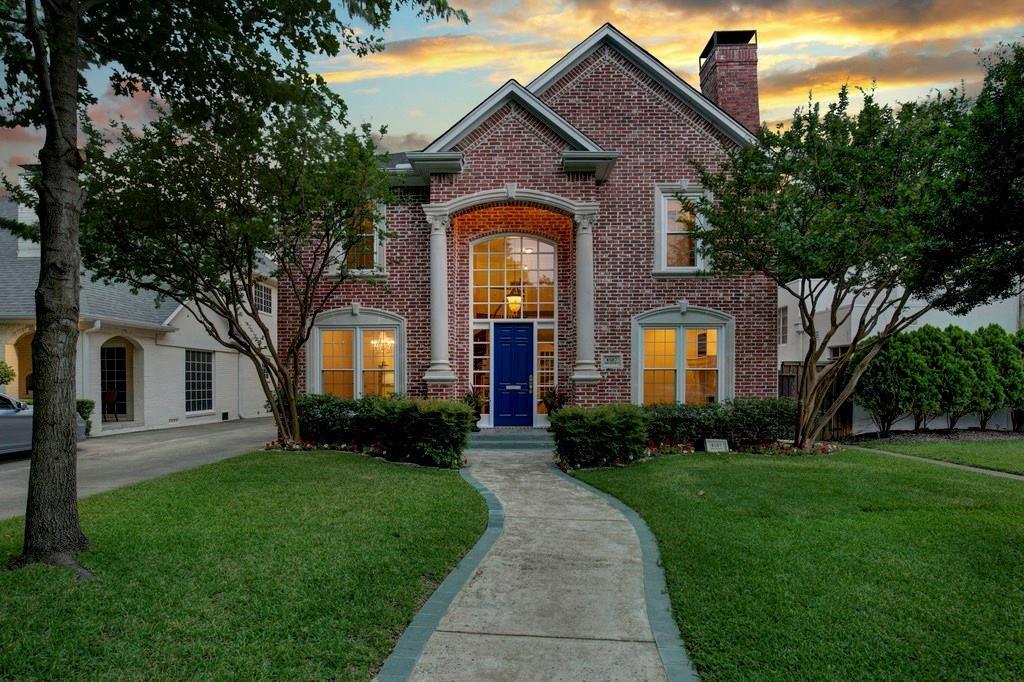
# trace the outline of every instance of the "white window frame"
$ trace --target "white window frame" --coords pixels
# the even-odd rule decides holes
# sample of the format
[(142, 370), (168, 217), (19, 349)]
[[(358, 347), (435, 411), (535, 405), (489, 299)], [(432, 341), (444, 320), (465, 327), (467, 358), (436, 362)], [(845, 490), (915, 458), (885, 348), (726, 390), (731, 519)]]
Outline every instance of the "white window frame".
[[(185, 412), (186, 416), (195, 416), (212, 414), (216, 412), (216, 353), (210, 350), (196, 349), (185, 349), (184, 364), (184, 385), (183, 398)], [(188, 355), (190, 352), (208, 355), (210, 359), (210, 408), (197, 410), (188, 410)]]
[(348, 274), (359, 277), (365, 277), (380, 276), (386, 274), (385, 240), (381, 235), (387, 230), (387, 206), (379, 202), (376, 206), (378, 216), (374, 226), (373, 264), (372, 268), (352, 268), (347, 270)]
[(682, 301), (673, 306), (650, 310), (635, 316), (632, 320), (632, 350), (631, 355), (632, 377), (632, 396), (634, 404), (643, 405), (643, 378), (644, 368), (643, 333), (645, 329), (658, 328), (672, 328), (676, 330), (676, 403), (685, 402), (685, 334), (688, 329), (715, 329), (718, 334), (718, 380), (716, 402), (722, 402), (733, 398), (735, 390), (735, 319), (728, 314), (706, 308), (688, 306)]
[(255, 283), (253, 296), (256, 309), (258, 312), (270, 315), (273, 315), (273, 301), (274, 297), (272, 288), (264, 284)]
[(323, 313), (314, 320), (314, 330), (307, 345), (306, 381), (308, 394), (319, 394), (323, 392), (322, 371), (322, 340), (324, 331), (344, 330), (353, 332), (354, 362), (353, 394), (356, 399), (362, 397), (363, 382), (362, 351), (362, 332), (366, 329), (372, 329), (393, 331), (395, 336), (395, 395), (402, 395), (406, 392), (407, 382), (406, 351), (406, 321), (401, 316), (381, 310), (364, 308), (357, 303), (347, 307)]
[(778, 335), (778, 346), (787, 345), (789, 341), (789, 337), (788, 306), (779, 306), (777, 313)]
[[(669, 200), (681, 195), (686, 198), (695, 201), (707, 194), (699, 184), (687, 181), (681, 181), (674, 183), (659, 183), (654, 186), (654, 275), (663, 277), (688, 276), (699, 274), (707, 268), (699, 242), (695, 243), (695, 266), (667, 266), (667, 245), (668, 227), (667, 204)], [(696, 219), (701, 226), (705, 225), (704, 218), (699, 214)]]

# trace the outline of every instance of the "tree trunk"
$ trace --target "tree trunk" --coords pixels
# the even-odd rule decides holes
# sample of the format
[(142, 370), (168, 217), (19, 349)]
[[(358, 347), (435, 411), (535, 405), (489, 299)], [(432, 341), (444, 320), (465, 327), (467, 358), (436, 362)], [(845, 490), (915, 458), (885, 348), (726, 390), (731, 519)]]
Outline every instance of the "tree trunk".
[(1011, 411), (1011, 427), (1014, 432), (1020, 432), (1024, 426), (1024, 410), (1017, 408), (1013, 408)]
[(82, 164), (77, 147), (77, 108), (79, 72), (77, 2), (46, 2), (46, 43), (51, 46), (48, 79), (52, 97), (44, 146), (40, 152), (41, 170), (38, 211), (41, 243), (40, 274), (36, 294), (36, 327), (32, 348), (35, 381), (33, 435), (23, 551), (16, 564), (43, 562), (76, 566), (74, 556), (89, 545), (78, 519), (76, 481), (76, 391), (75, 382), (76, 346), (78, 335), (80, 262), (79, 231), (81, 192), (78, 179)]

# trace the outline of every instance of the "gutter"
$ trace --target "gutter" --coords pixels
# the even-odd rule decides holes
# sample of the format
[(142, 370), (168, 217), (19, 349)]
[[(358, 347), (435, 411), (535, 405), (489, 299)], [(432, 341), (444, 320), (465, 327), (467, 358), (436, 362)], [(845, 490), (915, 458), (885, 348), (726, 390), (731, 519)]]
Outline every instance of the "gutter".
[(139, 329), (152, 330), (161, 333), (168, 333), (178, 331), (178, 328), (167, 324), (152, 323), (113, 317), (103, 316), (81, 315), (80, 319), (86, 321), (99, 322), (103, 322), (111, 325), (131, 327)]

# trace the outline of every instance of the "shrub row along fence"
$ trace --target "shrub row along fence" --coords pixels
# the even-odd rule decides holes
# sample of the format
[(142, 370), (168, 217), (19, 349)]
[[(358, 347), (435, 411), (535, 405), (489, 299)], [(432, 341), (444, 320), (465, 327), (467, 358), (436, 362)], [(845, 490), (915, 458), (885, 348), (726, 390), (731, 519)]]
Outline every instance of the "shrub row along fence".
[(322, 445), (371, 453), (391, 461), (411, 462), (423, 465), (456, 468), (462, 464), (462, 454), (468, 443), (468, 434), (475, 421), (473, 410), (463, 402), (396, 397), (348, 400), (326, 395), (301, 396), (297, 404), (302, 439)]
[(1011, 411), (1014, 431), (1021, 431), (1024, 423), (1024, 329), (1013, 336), (994, 323), (973, 333), (953, 326), (943, 330), (928, 324), (914, 331), (893, 336), (869, 364), (855, 389), (854, 400), (870, 414), (881, 435), (888, 435), (897, 421), (913, 416), (915, 431), (925, 428), (945, 415), (944, 426), (954, 430), (960, 419), (969, 414), (977, 415), (982, 430), (986, 428), (993, 415), (1004, 408)]
[(629, 463), (645, 456), (649, 447), (700, 446), (707, 438), (726, 438), (733, 449), (760, 447), (793, 438), (797, 410), (795, 401), (788, 398), (770, 399), (739, 399), (725, 403), (699, 406), (674, 404), (642, 407), (626, 404), (607, 405), (591, 408), (565, 407), (552, 414), (550, 420), (555, 442), (555, 456), (560, 465), (569, 468), (604, 466)]

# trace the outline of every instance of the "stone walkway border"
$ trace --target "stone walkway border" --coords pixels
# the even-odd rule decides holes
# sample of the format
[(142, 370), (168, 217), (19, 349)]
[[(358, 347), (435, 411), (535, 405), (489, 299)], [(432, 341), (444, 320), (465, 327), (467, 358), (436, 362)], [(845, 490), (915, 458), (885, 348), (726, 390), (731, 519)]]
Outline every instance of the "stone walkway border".
[(957, 469), (994, 477), (1010, 479), (1024, 482), (1024, 475), (1011, 473), (998, 470), (935, 459), (878, 449), (847, 444), (842, 447), (853, 450), (877, 454)]
[(421, 607), (387, 659), (376, 677), (381, 682), (395, 682), (408, 680), (428, 641), (456, 596), (501, 535), (504, 527), (504, 511), (498, 498), (469, 473), (468, 467), (460, 469), (461, 476), (478, 491), (485, 501), (488, 513), (488, 525), (478, 541)]
[(631, 508), (616, 498), (562, 471), (552, 462), (551, 467), (560, 476), (567, 479), (600, 497), (626, 517), (632, 525), (638, 537), (641, 546), (644, 571), (644, 587), (647, 615), (657, 648), (669, 682), (697, 682), (699, 677), (687, 653), (671, 611), (671, 604), (663, 571), (660, 565), (660, 554), (655, 537), (641, 517)]

